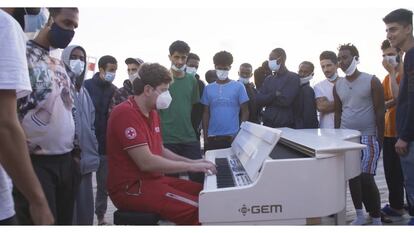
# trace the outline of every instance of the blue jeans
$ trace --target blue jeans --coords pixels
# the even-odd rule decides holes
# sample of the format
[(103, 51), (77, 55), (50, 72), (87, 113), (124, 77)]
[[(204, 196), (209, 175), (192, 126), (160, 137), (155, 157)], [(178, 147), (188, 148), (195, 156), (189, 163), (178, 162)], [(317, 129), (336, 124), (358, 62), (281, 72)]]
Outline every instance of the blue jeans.
[(408, 152), (405, 156), (400, 156), (401, 166), (403, 171), (405, 187), (406, 191), (409, 209), (409, 215), (413, 217), (414, 217), (414, 141), (410, 141), (408, 145)]

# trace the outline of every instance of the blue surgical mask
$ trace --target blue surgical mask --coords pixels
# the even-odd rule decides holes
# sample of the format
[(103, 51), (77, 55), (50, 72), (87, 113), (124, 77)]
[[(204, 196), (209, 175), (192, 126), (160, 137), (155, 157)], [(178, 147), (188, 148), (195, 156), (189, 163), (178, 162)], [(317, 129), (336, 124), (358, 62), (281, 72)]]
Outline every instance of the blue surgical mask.
[(104, 77), (105, 81), (112, 83), (115, 78), (115, 74), (117, 73), (110, 72), (106, 72), (105, 76)]
[(74, 30), (68, 30), (64, 29), (55, 23), (53, 23), (49, 32), (48, 33), (48, 37), (50, 44), (53, 48), (59, 48), (63, 49), (67, 47), (72, 40), (73, 36), (74, 36), (75, 32)]
[(188, 67), (187, 65), (186, 69), (186, 73), (193, 74), (191, 75), (196, 74), (197, 70), (197, 68), (193, 67)]
[(25, 24), (24, 31), (27, 33), (35, 33), (39, 31), (44, 25), (47, 21), (47, 17), (43, 9), (41, 9), (39, 13), (40, 14), (35, 15), (29, 14), (27, 11), (26, 14), (24, 16), (24, 20)]
[(334, 73), (331, 77), (327, 78), (330, 82), (334, 82), (338, 77), (338, 74), (336, 73)]
[(74, 60), (76, 59), (72, 60), (69, 61), (71, 71), (73, 72), (76, 77), (80, 76), (84, 70), (85, 66), (85, 62), (84, 62), (79, 59)]
[(84, 78), (85, 75), (82, 75), (84, 71), (85, 67), (85, 62), (82, 61), (78, 59), (74, 60), (70, 60), (69, 63), (69, 67), (70, 71), (67, 72), (69, 76), (71, 79), (72, 83), (79, 87), (82, 85)]
[(243, 83), (244, 84), (248, 84), (250, 80), (248, 79), (250, 78), (244, 78), (246, 77), (239, 76), (239, 81)]
[(268, 65), (270, 70), (276, 72), (280, 69), (280, 64), (278, 64), (276, 59), (274, 60), (270, 60), (268, 61)]

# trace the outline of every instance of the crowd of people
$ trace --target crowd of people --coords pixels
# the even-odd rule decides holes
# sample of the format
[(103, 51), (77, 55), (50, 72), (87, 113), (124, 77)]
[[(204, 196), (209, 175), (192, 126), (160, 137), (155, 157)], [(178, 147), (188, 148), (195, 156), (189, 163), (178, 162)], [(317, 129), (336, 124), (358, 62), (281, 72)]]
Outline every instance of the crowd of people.
[[(85, 80), (87, 51), (80, 45), (70, 45), (79, 21), (78, 8), (48, 8), (49, 18), (41, 14), (45, 9), (33, 8), (0, 8), (0, 52), (4, 55), (0, 60), (0, 214), (0, 224), (29, 224), (92, 225), (95, 214), (99, 225), (106, 224), (105, 216), (109, 197), (118, 210), (156, 213), (163, 219), (182, 225), (198, 225), (198, 196), (203, 187), (205, 176), (218, 173), (214, 164), (204, 159), (204, 151), (229, 148), (240, 127), (241, 122), (248, 121), (274, 128), (287, 127), (298, 129), (315, 128), (334, 128), (353, 129), (361, 132), (361, 143), (368, 146), (361, 153), (361, 174), (348, 182), (356, 213), (352, 225), (366, 225), (365, 209), (375, 226), (391, 221), (388, 217), (403, 216), (407, 210), (411, 218), (407, 224), (414, 225), (414, 45), (412, 11), (405, 9), (394, 10), (383, 18), (386, 30), (386, 38), (379, 47), (383, 53), (383, 65), (388, 73), (382, 83), (376, 76), (358, 70), (359, 54), (357, 47), (350, 43), (340, 45), (337, 52), (324, 50), (319, 56), (320, 66), (326, 78), (312, 87), (310, 81), (314, 75), (315, 65), (308, 61), (301, 62), (296, 73), (286, 67), (287, 52), (281, 47), (270, 51), (268, 59), (256, 70), (249, 62), (238, 66), (238, 78), (228, 77), (233, 63), (233, 55), (227, 51), (219, 51), (213, 56), (214, 69), (205, 72), (205, 84), (197, 73), (201, 60), (183, 40), (174, 41), (169, 48), (171, 67), (167, 68), (157, 63), (147, 63), (135, 56), (125, 59), (128, 78), (119, 89), (112, 83), (117, 76), (118, 60), (110, 55), (102, 56), (98, 62), (98, 70), (91, 79)], [(389, 195), (389, 203), (382, 207), (379, 192), (374, 179), (381, 150)], [(59, 60), (50, 55), (50, 48), (64, 49)], [(92, 181), (94, 171), (96, 175), (97, 192), (94, 200)], [(338, 76), (338, 67), (344, 72), (345, 77)], [(26, 38), (36, 32), (32, 39)], [(182, 179), (184, 173), (189, 179)]]

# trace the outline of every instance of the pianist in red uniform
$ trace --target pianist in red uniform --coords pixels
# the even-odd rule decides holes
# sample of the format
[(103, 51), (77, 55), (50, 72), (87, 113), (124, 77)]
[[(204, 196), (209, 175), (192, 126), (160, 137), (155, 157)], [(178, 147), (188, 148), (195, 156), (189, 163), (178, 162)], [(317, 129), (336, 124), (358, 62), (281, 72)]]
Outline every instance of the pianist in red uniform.
[(161, 218), (182, 225), (199, 224), (198, 215), (198, 195), (202, 188), (200, 184), (190, 181), (164, 176), (167, 173), (194, 172), (204, 172), (208, 174), (216, 174), (216, 169), (214, 164), (205, 160), (191, 160), (176, 154), (163, 147), (160, 125), (160, 119), (156, 109), (167, 109), (171, 101), (171, 97), (168, 90), (172, 77), (170, 72), (164, 67), (156, 63), (149, 64), (147, 63), (142, 65), (138, 73), (139, 77), (134, 80), (133, 85), (135, 95), (115, 107), (109, 118), (107, 133), (108, 168), (109, 170), (107, 182), (109, 196), (114, 204), (119, 210), (144, 212), (159, 214)]

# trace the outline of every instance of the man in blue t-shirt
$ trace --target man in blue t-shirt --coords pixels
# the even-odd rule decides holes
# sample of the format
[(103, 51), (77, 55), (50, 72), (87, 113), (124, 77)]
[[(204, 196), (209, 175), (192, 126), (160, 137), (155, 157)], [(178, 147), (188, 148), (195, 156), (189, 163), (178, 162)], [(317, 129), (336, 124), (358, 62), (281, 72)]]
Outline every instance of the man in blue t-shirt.
[[(225, 51), (217, 52), (213, 59), (215, 66), (217, 77), (217, 81), (206, 86), (202, 96), (201, 102), (204, 106), (203, 117), (202, 121), (204, 138), (205, 151), (209, 150), (226, 148), (231, 147), (231, 143), (234, 137), (238, 133), (240, 122), (247, 121), (249, 116), (248, 103), (249, 98), (243, 84), (229, 79), (228, 76), (229, 71), (233, 62), (233, 58), (231, 54)], [(239, 120), (239, 113), (241, 110), (241, 116)]]

